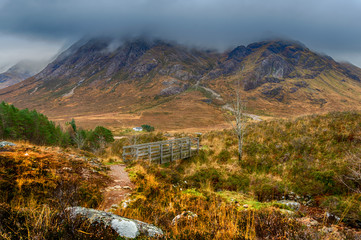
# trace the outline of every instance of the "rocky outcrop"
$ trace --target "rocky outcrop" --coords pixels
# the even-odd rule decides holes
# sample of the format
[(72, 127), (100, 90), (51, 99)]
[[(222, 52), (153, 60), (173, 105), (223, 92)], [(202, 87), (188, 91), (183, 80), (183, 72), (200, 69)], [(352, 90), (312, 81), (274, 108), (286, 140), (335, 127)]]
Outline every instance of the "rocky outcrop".
[(178, 94), (184, 91), (184, 88), (183, 87), (175, 86), (172, 86), (168, 87), (164, 89), (163, 88), (159, 94), (161, 96), (169, 96)]
[(261, 92), (263, 95), (269, 98), (273, 98), (281, 102), (282, 101), (284, 97), (283, 88), (282, 86), (273, 86), (269, 85), (269, 86), (264, 87)]
[(280, 200), (282, 201), (278, 201), (278, 203), (285, 205), (292, 210), (297, 211), (299, 210), (301, 206), (300, 203), (296, 202), (297, 201), (285, 200)]
[(159, 70), (159, 74), (171, 76), (180, 80), (188, 81), (191, 80), (193, 80), (197, 77), (185, 69), (185, 66), (184, 66), (180, 64), (174, 64), (176, 65), (172, 65), (166, 66), (166, 67)]
[(274, 83), (278, 83), (282, 81), (289, 76), (289, 74), (295, 71), (295, 67), (284, 59), (284, 58), (278, 55), (272, 53), (266, 50), (263, 54), (262, 61), (259, 63), (254, 72), (249, 78), (245, 80), (244, 87), (246, 91), (254, 89), (264, 84), (269, 82)]
[(241, 64), (244, 59), (250, 54), (252, 53), (252, 51), (244, 46), (239, 46), (237, 47), (227, 54), (227, 59), (219, 64), (219, 68), (220, 69), (211, 71), (208, 75), (211, 78), (216, 78), (220, 76), (221, 75), (229, 75), (241, 70)]
[(164, 81), (162, 84), (168, 87), (162, 89), (158, 95), (159, 96), (164, 96), (162, 97), (168, 96), (175, 95), (180, 93), (183, 92), (189, 88), (189, 84), (185, 84), (181, 81), (179, 81), (175, 79), (172, 79), (168, 81)]
[(259, 66), (256, 70), (256, 71), (260, 78), (264, 77), (265, 76), (270, 76), (274, 78), (283, 78), (288, 77), (288, 76), (291, 72), (295, 70), (294, 67), (283, 58), (281, 56), (273, 54), (270, 54), (262, 60), (261, 64)]
[(244, 46), (238, 46), (229, 53), (228, 56), (227, 60), (231, 60), (232, 59), (237, 61), (240, 62), (247, 56), (252, 52), (249, 48), (247, 48)]
[(103, 223), (106, 227), (109, 226), (118, 233), (120, 237), (131, 238), (135, 238), (142, 235), (152, 237), (159, 237), (163, 236), (163, 231), (153, 225), (149, 224), (136, 220), (126, 218), (110, 213), (102, 211), (81, 207), (68, 207), (67, 210), (73, 218), (80, 217), (88, 220), (93, 223)]
[(134, 66), (130, 71), (131, 73), (131, 77), (134, 78), (140, 78), (144, 76), (150, 72), (151, 71), (158, 66), (158, 61), (155, 59), (151, 60), (153, 61), (147, 62), (143, 62)]

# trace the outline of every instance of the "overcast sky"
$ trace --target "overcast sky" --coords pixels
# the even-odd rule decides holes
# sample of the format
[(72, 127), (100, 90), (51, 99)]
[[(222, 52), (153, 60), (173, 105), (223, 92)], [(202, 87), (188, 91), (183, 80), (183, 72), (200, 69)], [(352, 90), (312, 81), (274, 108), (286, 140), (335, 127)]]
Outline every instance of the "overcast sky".
[(22, 59), (49, 59), (62, 49), (78, 39), (86, 35), (113, 35), (121, 37), (130, 37), (143, 35), (176, 41), (190, 45), (211, 48), (216, 48), (221, 50), (265, 39), (282, 37), (300, 41), (313, 50), (330, 55), (337, 60), (348, 61), (361, 67), (361, 0), (100, 0), (0, 0), (0, 71)]

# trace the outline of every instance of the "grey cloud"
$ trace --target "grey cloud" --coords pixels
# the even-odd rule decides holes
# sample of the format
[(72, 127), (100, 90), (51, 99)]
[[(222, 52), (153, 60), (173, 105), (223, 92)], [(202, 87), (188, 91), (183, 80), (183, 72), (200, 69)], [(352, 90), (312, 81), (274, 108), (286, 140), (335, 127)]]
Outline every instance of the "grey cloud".
[(27, 35), (51, 40), (64, 39), (76, 39), (86, 35), (116, 35), (120, 37), (130, 37), (140, 35), (144, 35), (177, 41), (186, 44), (223, 49), (273, 36), (281, 36), (301, 41), (311, 48), (331, 55), (335, 57), (358, 53), (358, 57), (352, 57), (361, 67), (361, 30), (358, 25), (361, 21), (361, 1), (354, 0), (264, 0), (119, 0), (3, 0), (0, 3), (0, 31), (15, 34)]

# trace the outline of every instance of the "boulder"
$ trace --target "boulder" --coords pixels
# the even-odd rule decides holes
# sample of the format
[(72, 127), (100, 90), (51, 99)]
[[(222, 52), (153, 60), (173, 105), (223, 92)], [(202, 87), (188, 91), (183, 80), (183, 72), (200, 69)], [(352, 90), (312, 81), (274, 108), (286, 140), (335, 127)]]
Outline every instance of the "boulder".
[(114, 230), (117, 232), (120, 237), (131, 238), (135, 238), (141, 235), (152, 237), (159, 237), (163, 236), (163, 231), (153, 225), (149, 224), (136, 220), (126, 218), (110, 213), (93, 209), (81, 207), (70, 207), (66, 209), (70, 214), (74, 218), (79, 216), (90, 221), (92, 223), (102, 223), (106, 226), (110, 226)]
[(11, 146), (16, 146), (16, 144), (9, 142), (5, 141), (1, 141), (0, 143), (0, 147)]

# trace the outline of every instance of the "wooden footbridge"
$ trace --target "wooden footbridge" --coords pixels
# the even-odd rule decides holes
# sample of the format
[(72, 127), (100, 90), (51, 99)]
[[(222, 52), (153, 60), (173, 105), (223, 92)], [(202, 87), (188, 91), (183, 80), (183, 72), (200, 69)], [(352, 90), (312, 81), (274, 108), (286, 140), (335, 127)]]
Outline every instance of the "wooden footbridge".
[(199, 153), (199, 138), (178, 138), (178, 139), (156, 142), (135, 145), (127, 146), (123, 147), (123, 162), (142, 159), (143, 160), (148, 160), (151, 162), (159, 163), (160, 164), (175, 161), (175, 160), (188, 158), (195, 155)]

